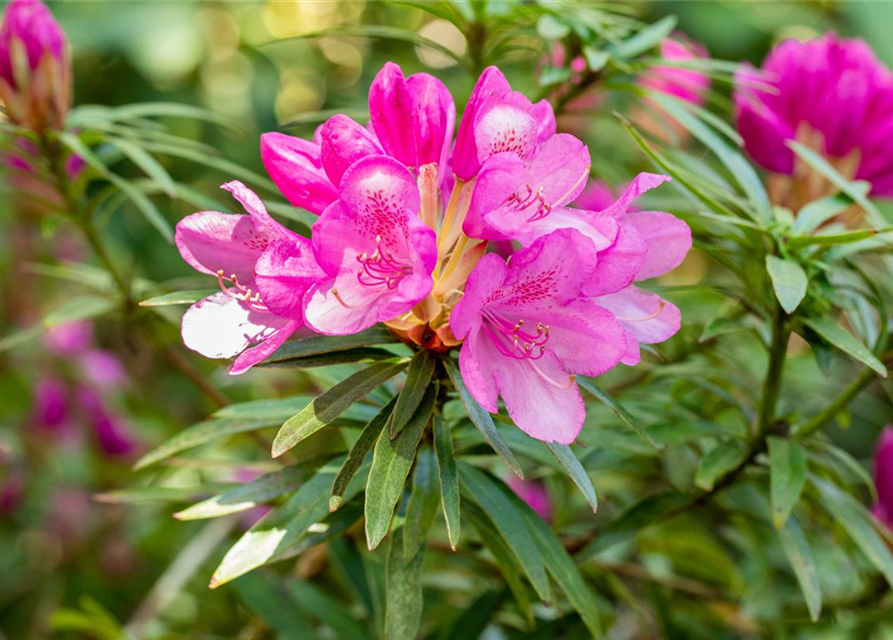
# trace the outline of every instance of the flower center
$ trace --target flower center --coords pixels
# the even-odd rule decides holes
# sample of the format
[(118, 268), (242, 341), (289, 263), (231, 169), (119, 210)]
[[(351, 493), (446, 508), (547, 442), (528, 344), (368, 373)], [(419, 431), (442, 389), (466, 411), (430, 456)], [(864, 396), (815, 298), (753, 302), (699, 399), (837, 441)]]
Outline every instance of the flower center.
[(550, 327), (541, 323), (536, 324), (537, 330), (535, 334), (524, 330), (524, 320), (520, 319), (513, 325), (508, 321), (491, 312), (484, 311), (484, 320), (482, 327), (498, 350), (504, 356), (522, 360), (537, 360), (545, 354), (545, 346), (550, 338)]
[[(264, 313), (270, 313), (269, 309), (263, 302), (259, 293), (239, 283), (237, 276), (232, 273), (229, 278), (224, 278), (224, 270), (218, 270), (217, 275), (218, 283), (221, 290), (230, 296), (240, 301), (253, 311)], [(227, 280), (233, 284), (232, 288), (228, 287), (225, 282)]]
[(365, 286), (379, 286), (384, 285), (389, 289), (394, 289), (404, 277), (412, 271), (411, 266), (400, 263), (393, 255), (387, 246), (383, 244), (381, 235), (377, 235), (376, 240), (377, 246), (375, 251), (371, 254), (364, 252), (357, 255), (356, 259), (362, 266), (362, 270), (357, 275), (359, 282)]
[(533, 214), (528, 218), (528, 222), (539, 220), (548, 216), (552, 209), (552, 205), (545, 202), (544, 197), (544, 187), (542, 186), (535, 190), (527, 183), (525, 190), (516, 192), (507, 198), (504, 205), (518, 211), (522, 211), (535, 206)]

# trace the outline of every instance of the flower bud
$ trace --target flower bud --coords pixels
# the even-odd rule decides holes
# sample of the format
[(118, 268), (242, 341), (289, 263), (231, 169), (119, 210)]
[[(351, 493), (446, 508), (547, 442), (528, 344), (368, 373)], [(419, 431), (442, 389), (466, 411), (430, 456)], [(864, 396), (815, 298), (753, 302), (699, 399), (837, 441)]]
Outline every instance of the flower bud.
[(65, 35), (45, 5), (38, 0), (12, 0), (7, 7), (0, 30), (0, 96), (12, 121), (39, 132), (49, 128), (61, 129), (71, 102), (72, 73)]
[(874, 481), (877, 489), (878, 501), (873, 507), (873, 512), (878, 519), (888, 527), (893, 527), (893, 427), (888, 425), (882, 432), (877, 442), (874, 455)]

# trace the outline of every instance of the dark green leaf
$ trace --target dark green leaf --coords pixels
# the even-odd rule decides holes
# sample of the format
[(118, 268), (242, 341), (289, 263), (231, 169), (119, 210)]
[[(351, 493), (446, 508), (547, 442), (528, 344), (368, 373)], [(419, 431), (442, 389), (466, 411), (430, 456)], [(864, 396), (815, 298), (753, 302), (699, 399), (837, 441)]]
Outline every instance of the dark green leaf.
[(334, 511), (339, 508), (345, 490), (356, 472), (360, 467), (368, 454), (375, 445), (384, 427), (392, 414), (397, 399), (393, 399), (368, 422), (351, 448), (344, 463), (336, 476), (331, 489), (330, 510)]
[(403, 492), (404, 485), (414, 460), (417, 447), (423, 431), (433, 411), (438, 390), (438, 384), (433, 384), (428, 387), (420, 405), (398, 438), (392, 441), (383, 434), (379, 438), (374, 450), (372, 465), (367, 482), (365, 507), (366, 523), (366, 534), (369, 550), (375, 549), (387, 533), (394, 510)]
[(427, 389), (434, 373), (436, 362), (434, 355), (430, 350), (424, 349), (415, 354), (409, 364), (405, 384), (399, 395), (389, 426), (389, 438), (394, 440), (415, 412)]
[(423, 607), (422, 581), (421, 577), (424, 555), (424, 547), (419, 548), (411, 557), (404, 556), (403, 536), (406, 530), (402, 527), (397, 529), (392, 538), (386, 568), (386, 611), (383, 637), (389, 640), (417, 640)]
[(272, 362), (264, 362), (254, 365), (259, 368), (280, 369), (305, 369), (357, 362), (370, 363), (395, 358), (394, 353), (385, 350), (372, 347), (360, 347), (362, 348), (351, 349), (329, 353)]
[(507, 446), (496, 428), (491, 415), (482, 407), (478, 403), (467, 389), (456, 361), (447, 356), (442, 361), (455, 388), (472, 422), (478, 429), (486, 441), (503, 460), (520, 478), (524, 477), (520, 465), (511, 451)]
[(274, 439), (272, 451), (273, 457), (278, 457), (306, 438), (333, 421), (352, 404), (401, 371), (407, 365), (406, 361), (386, 361), (371, 366), (354, 374), (317, 397), (300, 412), (285, 422)]
[(460, 612), (451, 622), (445, 632), (438, 636), (438, 640), (478, 640), (489, 625), (502, 600), (502, 592), (498, 590), (487, 590), (476, 599), (465, 610)]
[(739, 440), (732, 439), (718, 443), (702, 458), (694, 480), (696, 486), (706, 491), (711, 491), (717, 481), (744, 462), (750, 452), (747, 444)]
[(345, 615), (345, 605), (330, 596), (310, 581), (296, 581), (292, 580), (287, 585), (294, 604), (303, 614), (309, 617), (318, 619), (336, 633), (337, 638), (353, 640), (372, 640), (373, 636), (350, 615)]
[(394, 336), (381, 326), (376, 326), (355, 334), (344, 336), (325, 336), (319, 335), (286, 342), (273, 354), (264, 361), (268, 363), (329, 353), (351, 349), (395, 342)]
[(791, 515), (780, 530), (779, 535), (782, 548), (794, 572), (801, 589), (812, 621), (817, 621), (820, 615), (822, 606), (822, 595), (818, 573), (809, 544), (796, 518)]
[(645, 427), (617, 401), (590, 379), (579, 376), (576, 379), (579, 386), (605, 404), (628, 426), (633, 429), (636, 433), (653, 447), (658, 450), (663, 447), (653, 439), (648, 433)]
[(294, 605), (292, 601), (280, 586), (274, 582), (274, 576), (265, 576), (257, 573), (244, 577), (232, 584), (246, 607), (275, 632), (279, 640), (304, 640), (315, 635), (314, 627)]
[(794, 312), (805, 296), (808, 284), (808, 278), (802, 267), (795, 261), (781, 258), (771, 255), (766, 255), (766, 265), (777, 299), (786, 313), (790, 314)]
[(412, 481), (412, 489), (405, 516), (403, 539), (404, 543), (404, 557), (412, 557), (425, 542), (426, 535), (431, 527), (437, 513), (439, 498), (439, 489), (437, 475), (436, 463), (433, 450), (427, 446), (418, 451)]
[(806, 479), (806, 456), (799, 443), (783, 438), (773, 436), (768, 438), (768, 443), (770, 466), (770, 482), (773, 523), (776, 529), (781, 530), (800, 496)]
[(887, 370), (883, 363), (866, 347), (860, 341), (829, 318), (809, 318), (804, 320), (805, 324), (834, 347), (850, 355), (871, 368), (883, 377), (887, 377)]
[(597, 512), (597, 499), (595, 491), (590, 478), (581, 464), (569, 446), (552, 442), (546, 444), (553, 453), (576, 486), (580, 489), (593, 511)]
[(437, 414), (434, 418), (433, 425), (434, 445), (440, 481), (442, 500), (442, 506), (450, 545), (453, 550), (457, 548), (460, 532), (460, 500), (458, 474), (453, 449), (451, 433), (441, 416)]
[(528, 526), (523, 526), (523, 511), (500, 487), (490, 475), (459, 460), (459, 475), (465, 496), (479, 505), (496, 527), (516, 557), (541, 599), (548, 603), (551, 599), (551, 591), (542, 555)]

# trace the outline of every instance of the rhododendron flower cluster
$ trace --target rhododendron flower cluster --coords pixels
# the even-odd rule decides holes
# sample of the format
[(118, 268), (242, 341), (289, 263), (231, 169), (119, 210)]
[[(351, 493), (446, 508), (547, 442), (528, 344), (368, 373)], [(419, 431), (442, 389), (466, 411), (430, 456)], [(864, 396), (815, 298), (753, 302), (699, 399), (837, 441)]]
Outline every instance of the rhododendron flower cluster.
[(516, 425), (536, 439), (570, 444), (582, 428), (586, 412), (574, 376), (599, 376), (621, 362), (633, 364), (639, 361), (639, 344), (664, 341), (679, 329), (679, 312), (671, 303), (635, 287), (634, 282), (661, 275), (681, 263), (692, 243), (688, 227), (667, 212), (631, 212), (632, 201), (669, 178), (652, 174), (638, 175), (618, 200), (596, 211), (572, 206), (589, 179), (590, 159), (587, 147), (574, 136), (556, 132), (555, 116), (548, 101), (534, 103), (512, 89), (499, 69), (491, 66), (480, 76), (455, 133), (456, 109), (448, 89), (427, 73), (405, 77), (398, 65), (388, 63), (376, 77), (369, 92), (370, 121), (367, 127), (339, 114), (321, 126), (311, 142), (272, 132), (261, 137), (261, 154), (268, 172), (290, 202), (318, 215), (309, 241), (274, 222), (255, 195), (239, 182), (226, 185), (249, 215), (200, 212), (181, 220), (175, 238), (182, 255), (193, 267), (218, 279), (222, 291), (195, 304), (183, 318), (183, 337), (188, 346), (210, 357), (237, 357), (231, 373), (241, 373), (270, 355), (297, 329), (331, 335), (353, 334), (381, 322), (412, 347), (444, 352), (458, 347), (460, 370), (470, 392), (485, 409), (497, 413), (499, 396)]
[[(871, 182), (873, 196), (893, 196), (893, 158), (888, 143), (888, 133), (893, 123), (893, 75), (863, 40), (843, 39), (830, 34), (805, 42), (788, 40), (778, 45), (767, 57), (759, 71), (748, 65), (737, 74), (735, 98), (738, 129), (744, 139), (745, 148), (755, 161), (770, 171), (794, 178), (783, 185), (787, 191), (804, 190), (810, 183), (798, 179), (796, 155), (785, 143), (790, 140), (798, 140), (822, 154), (846, 176)], [(817, 192), (796, 194), (798, 205), (827, 193)]]

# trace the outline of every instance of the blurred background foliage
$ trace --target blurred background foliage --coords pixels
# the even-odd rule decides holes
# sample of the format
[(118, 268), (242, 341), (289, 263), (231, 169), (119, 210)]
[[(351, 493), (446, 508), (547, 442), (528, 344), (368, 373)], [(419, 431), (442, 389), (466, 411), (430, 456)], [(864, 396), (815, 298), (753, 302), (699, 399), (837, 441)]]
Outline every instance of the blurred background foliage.
[[(328, 555), (306, 554), (289, 571), (293, 581), (272, 581), (261, 571), (212, 592), (206, 579), (222, 555), (227, 529), (171, 519), (177, 488), (198, 484), (188, 456), (158, 474), (168, 474), (167, 492), (143, 493), (138, 504), (122, 504), (114, 492), (132, 484), (132, 456), (108, 457), (85, 430), (62, 441), (35, 427), (34, 390), (47, 377), (76, 381), (82, 377), (81, 364), (48, 348), (45, 340), (25, 344), (0, 355), (0, 455), (5, 489), (17, 481), (23, 488), (13, 510), (0, 494), (0, 639), (118, 638), (125, 623), (137, 638), (292, 638), (367, 637), (350, 625), (377, 596), (356, 580), (357, 552), (341, 542)], [(448, 20), (404, 3), (284, 0), (268, 2), (49, 2), (73, 45), (76, 104), (124, 105), (158, 100), (200, 106), (238, 122), (239, 132), (196, 120), (164, 119), (172, 133), (205, 143), (220, 157), (262, 173), (257, 141), (260, 132), (278, 130), (307, 137), (330, 112), (345, 112), (362, 120), (369, 83), (385, 61), (397, 61), (408, 74), (425, 69), (439, 76), (462, 104), (486, 60), (477, 32), (463, 33)], [(757, 620), (771, 620), (783, 606), (754, 564), (781, 565), (784, 558), (763, 557), (756, 533), (745, 545), (756, 556), (747, 563), (713, 540), (709, 519), (686, 517), (647, 531), (640, 541), (657, 601), (664, 586), (684, 595), (666, 602), (665, 637), (752, 637), (893, 638), (893, 625), (844, 612), (822, 635), (799, 636), (782, 622), (762, 630)], [(182, 370), (166, 365), (165, 357), (182, 358), (234, 401), (316, 391), (327, 383), (326, 370), (299, 373), (264, 370), (233, 379), (220, 367), (137, 339), (134, 327), (109, 318), (95, 322), (94, 341), (122, 358), (129, 380), (107, 400), (125, 420), (138, 452), (147, 450), (216, 409), (213, 398), (190, 385)], [(893, 2), (654, 2), (606, 3), (647, 23), (675, 14), (679, 30), (705, 45), (714, 58), (759, 63), (775, 42), (834, 30), (842, 35), (864, 37), (886, 63), (893, 63)], [(34, 266), (86, 259), (87, 252), (57, 219), (19, 216), (8, 201), (0, 203), (0, 326), (24, 327), (83, 283)], [(463, 629), (498, 605), (504, 587), (492, 569), (473, 557), (441, 555), (430, 560), (425, 604), (432, 620), (456, 620), (436, 638), (472, 638)], [(617, 186), (647, 165), (617, 123), (611, 109), (627, 110), (631, 98), (594, 88), (595, 95), (558, 121), (590, 145), (594, 177)], [(648, 471), (628, 461), (642, 443), (623, 431), (594, 428), (609, 412), (593, 410), (581, 440), (600, 449), (592, 466), (603, 506), (595, 523), (610, 519), (648, 484)], [(205, 287), (142, 216), (115, 213), (103, 220), (116, 259), (138, 276), (156, 282), (176, 280), (182, 289)], [(488, 9), (512, 39), (497, 60), (515, 88), (534, 98), (550, 93), (541, 81), (547, 55), (530, 2), (489, 2)], [(724, 300), (684, 288), (702, 281), (709, 263), (697, 252), (661, 284), (678, 288), (675, 298), (689, 326), (665, 351), (669, 358), (702, 330)], [(861, 462), (868, 459), (879, 428), (893, 416), (888, 398), (868, 393), (827, 432)], [(802, 398), (803, 410), (839, 388), (852, 369), (823, 377), (805, 347), (788, 365), (789, 397)], [(845, 597), (865, 587), (852, 558), (828, 537), (819, 554), (825, 591)], [(265, 471), (266, 459), (249, 436), (220, 452), (218, 477)], [(185, 160), (167, 159), (167, 172), (213, 198), (227, 175)], [(765, 363), (752, 339), (724, 343), (705, 358), (750, 363), (753, 371), (738, 371), (745, 392)], [(546, 478), (557, 507), (555, 522), (571, 537), (592, 523), (575, 524), (577, 496), (563, 483)], [(619, 557), (586, 568), (601, 583), (625, 594), (624, 581), (643, 578)], [(685, 490), (693, 453), (679, 444), (652, 461)], [(718, 506), (732, 515), (716, 521), (746, 529), (745, 515), (757, 498), (745, 486), (724, 495)], [(195, 209), (189, 203), (161, 200), (158, 205), (171, 224)], [(626, 400), (647, 409), (652, 387), (635, 387)], [(639, 373), (625, 370), (605, 382), (618, 389)], [(713, 83), (720, 105), (728, 109), (729, 84)], [(666, 378), (685, 369), (666, 367), (652, 386), (677, 384)], [(667, 566), (667, 554), (691, 560), (672, 573)], [(364, 554), (360, 564), (370, 571), (384, 556)], [(162, 346), (177, 338), (173, 324), (157, 338)], [(530, 638), (577, 637), (552, 635), (546, 622)], [(431, 42), (423, 44), (392, 36), (409, 33)], [(366, 26), (384, 27), (374, 38), (363, 34)], [(440, 570), (446, 565), (467, 569), (464, 575)], [(560, 2), (542, 2), (549, 10), (562, 11)], [(630, 591), (630, 611), (637, 616), (635, 598)], [(507, 637), (492, 628), (486, 638)], [(472, 12), (477, 3), (457, 3)], [(800, 602), (795, 586), (787, 595)], [(452, 602), (447, 594), (468, 595)]]

